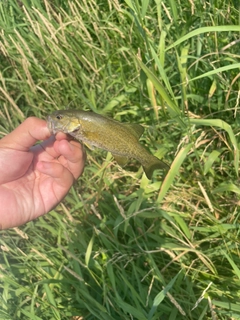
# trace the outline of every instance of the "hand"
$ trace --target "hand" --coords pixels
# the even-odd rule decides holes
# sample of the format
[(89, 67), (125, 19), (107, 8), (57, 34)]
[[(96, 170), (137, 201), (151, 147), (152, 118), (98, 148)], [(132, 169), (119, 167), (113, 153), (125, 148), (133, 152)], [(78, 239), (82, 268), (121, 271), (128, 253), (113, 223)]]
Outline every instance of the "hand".
[[(4, 229), (21, 225), (38, 217), (48, 212), (53, 208), (65, 197), (73, 183), (82, 173), (84, 168), (85, 156), (82, 145), (75, 141), (68, 141), (66, 135), (62, 133), (50, 137), (50, 133), (45, 121), (31, 116), (12, 132), (0, 140), (0, 229)], [(34, 145), (38, 140), (45, 140), (40, 144)]]

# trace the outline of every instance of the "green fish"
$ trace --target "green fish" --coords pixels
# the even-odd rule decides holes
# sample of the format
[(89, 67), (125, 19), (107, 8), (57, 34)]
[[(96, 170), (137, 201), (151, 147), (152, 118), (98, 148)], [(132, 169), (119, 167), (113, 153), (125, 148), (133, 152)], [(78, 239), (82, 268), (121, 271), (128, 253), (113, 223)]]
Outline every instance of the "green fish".
[(48, 127), (50, 131), (54, 134), (61, 131), (68, 134), (81, 141), (87, 145), (100, 148), (110, 152), (119, 164), (123, 166), (127, 163), (128, 159), (133, 158), (140, 162), (148, 179), (151, 179), (154, 170), (159, 169), (167, 169), (169, 166), (151, 154), (139, 143), (139, 139), (143, 133), (144, 129), (140, 124), (123, 123), (90, 111), (64, 110), (59, 111), (56, 111), (47, 117)]

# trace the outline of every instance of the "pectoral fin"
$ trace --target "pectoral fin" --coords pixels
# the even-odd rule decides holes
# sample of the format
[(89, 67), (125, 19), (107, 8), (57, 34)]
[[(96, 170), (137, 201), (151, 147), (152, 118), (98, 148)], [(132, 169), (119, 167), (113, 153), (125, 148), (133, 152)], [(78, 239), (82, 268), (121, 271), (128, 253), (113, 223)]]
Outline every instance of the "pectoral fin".
[(127, 161), (128, 163), (128, 158), (121, 156), (113, 154), (112, 155), (116, 161), (120, 166), (122, 166), (126, 165)]
[(94, 150), (95, 148), (95, 146), (91, 145), (88, 143), (84, 142), (84, 143), (90, 150)]

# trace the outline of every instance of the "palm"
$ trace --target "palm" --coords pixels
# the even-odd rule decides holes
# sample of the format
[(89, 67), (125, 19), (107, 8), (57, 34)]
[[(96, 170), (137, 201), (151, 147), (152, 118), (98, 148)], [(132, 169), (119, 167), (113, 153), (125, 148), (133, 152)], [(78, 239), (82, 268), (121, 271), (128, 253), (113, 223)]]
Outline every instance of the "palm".
[(69, 142), (63, 137), (56, 141), (54, 136), (40, 144), (26, 150), (22, 150), (21, 146), (18, 148), (8, 148), (0, 144), (0, 201), (3, 212), (0, 216), (0, 223), (2, 228), (21, 224), (31, 220), (47, 212), (59, 203), (67, 193), (73, 182), (82, 172), (84, 163), (81, 145), (74, 141)]

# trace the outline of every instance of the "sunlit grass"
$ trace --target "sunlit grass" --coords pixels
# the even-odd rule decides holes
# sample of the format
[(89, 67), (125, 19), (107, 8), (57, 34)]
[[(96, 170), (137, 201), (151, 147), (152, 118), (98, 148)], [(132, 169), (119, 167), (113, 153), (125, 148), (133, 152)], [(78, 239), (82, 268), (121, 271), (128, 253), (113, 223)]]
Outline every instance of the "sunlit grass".
[(238, 177), (239, 155), (238, 129), (239, 125), (239, 5), (233, 1), (198, 2), (156, 1), (117, 0), (99, 1), (56, 1), (0, 1), (0, 63), (0, 136), (7, 134), (26, 117), (33, 115), (43, 118), (53, 110), (67, 108), (91, 110), (111, 116), (120, 121), (141, 123), (146, 129), (141, 141), (157, 156), (164, 159), (172, 168), (164, 175), (156, 173), (150, 182), (135, 162), (130, 162), (126, 168), (120, 168), (113, 160), (111, 155), (99, 150), (88, 150), (88, 160), (84, 173), (61, 204), (47, 215), (20, 228), (1, 232), (0, 281), (0, 319), (7, 319), (163, 319), (240, 319), (239, 254), (239, 184)]

